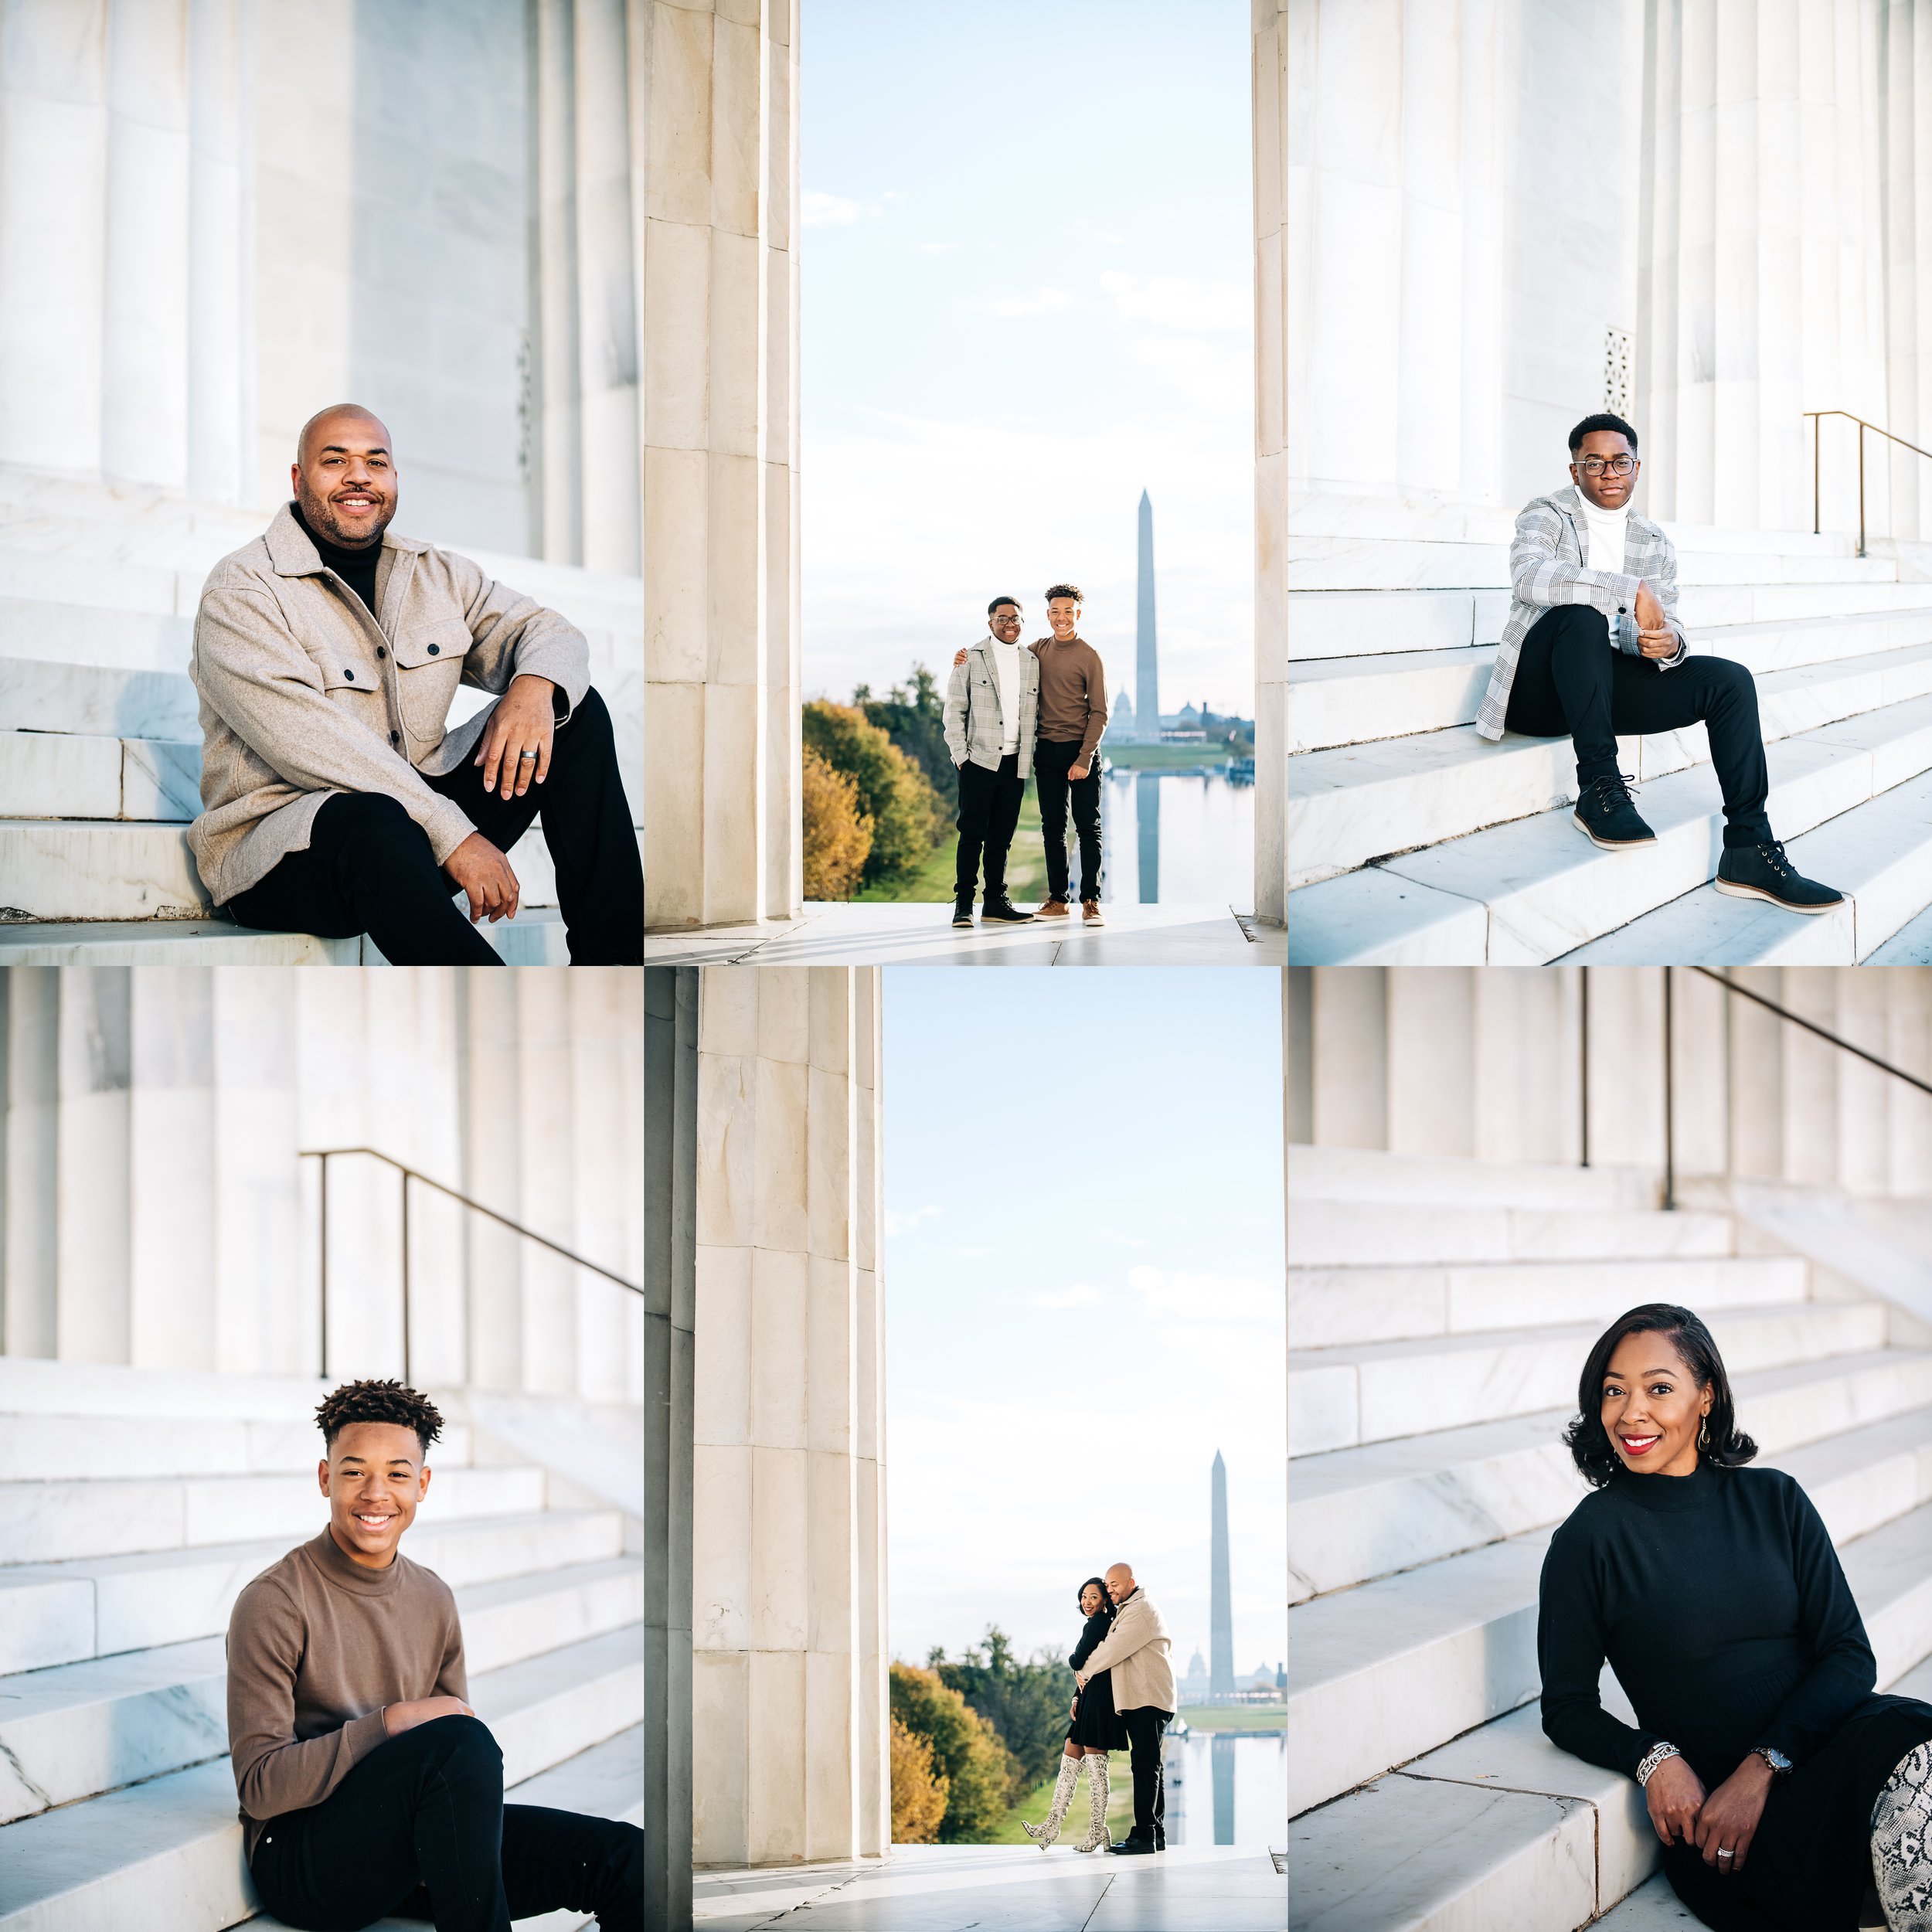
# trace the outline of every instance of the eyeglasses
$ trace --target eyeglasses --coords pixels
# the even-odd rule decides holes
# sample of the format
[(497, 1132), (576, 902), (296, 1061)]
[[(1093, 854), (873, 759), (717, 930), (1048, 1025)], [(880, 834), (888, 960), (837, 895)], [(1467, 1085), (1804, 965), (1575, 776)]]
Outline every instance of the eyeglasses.
[(1636, 459), (1625, 454), (1608, 459), (1593, 456), (1580, 459), (1577, 465), (1583, 473), (1594, 478), (1600, 475), (1607, 468), (1617, 476), (1629, 476), (1636, 468)]

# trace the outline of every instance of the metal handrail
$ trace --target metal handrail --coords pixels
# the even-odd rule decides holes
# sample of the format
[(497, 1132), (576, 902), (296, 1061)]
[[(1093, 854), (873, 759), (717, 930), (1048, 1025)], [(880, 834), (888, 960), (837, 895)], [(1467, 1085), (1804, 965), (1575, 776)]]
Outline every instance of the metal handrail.
[(1839, 416), (1859, 424), (1859, 531), (1857, 556), (1866, 556), (1866, 522), (1865, 477), (1865, 432), (1869, 430), (1886, 437), (1919, 455), (1932, 461), (1932, 452), (1921, 448), (1889, 430), (1842, 410), (1801, 412), (1805, 417), (1814, 420), (1814, 534), (1821, 534), (1821, 481), (1820, 447), (1822, 417)]
[(401, 1177), (401, 1271), (403, 1381), (410, 1381), (410, 1182), (417, 1182), (576, 1264), (642, 1297), (644, 1287), (378, 1149), (359, 1146), (298, 1151), (298, 1158), (316, 1158), (320, 1163), (320, 1374), (327, 1376), (328, 1281), (328, 1175), (330, 1159), (352, 1156), (371, 1157), (397, 1171)]

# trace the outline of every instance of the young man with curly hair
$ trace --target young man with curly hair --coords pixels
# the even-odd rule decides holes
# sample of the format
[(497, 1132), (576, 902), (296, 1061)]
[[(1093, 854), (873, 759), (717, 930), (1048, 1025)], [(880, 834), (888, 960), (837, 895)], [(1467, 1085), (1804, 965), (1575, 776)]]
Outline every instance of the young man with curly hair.
[(602, 1932), (641, 1932), (643, 1835), (634, 1825), (550, 1809), (504, 1804), (501, 1750), (468, 1704), (462, 1638), (454, 1594), (439, 1577), (401, 1556), (398, 1547), (432, 1481), (427, 1454), (443, 1420), (426, 1396), (393, 1381), (355, 1381), (336, 1389), (317, 1410), (327, 1450), (318, 1475), (330, 1513), (325, 1529), (252, 1580), (236, 1601), (227, 1638), (228, 1731), (250, 1872), (264, 1905), (291, 1928), (363, 1927), (399, 1910), (433, 1916), (438, 1932), (509, 1932), (511, 1920), (560, 1909), (596, 1913)]

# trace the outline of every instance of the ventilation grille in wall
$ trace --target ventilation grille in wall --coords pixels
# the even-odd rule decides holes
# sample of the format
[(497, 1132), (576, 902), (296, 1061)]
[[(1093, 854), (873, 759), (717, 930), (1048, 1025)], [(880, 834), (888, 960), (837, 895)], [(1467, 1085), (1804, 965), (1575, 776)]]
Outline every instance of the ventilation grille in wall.
[(1634, 352), (1631, 332), (1612, 327), (1606, 330), (1604, 366), (1604, 409), (1630, 420), (1634, 413)]

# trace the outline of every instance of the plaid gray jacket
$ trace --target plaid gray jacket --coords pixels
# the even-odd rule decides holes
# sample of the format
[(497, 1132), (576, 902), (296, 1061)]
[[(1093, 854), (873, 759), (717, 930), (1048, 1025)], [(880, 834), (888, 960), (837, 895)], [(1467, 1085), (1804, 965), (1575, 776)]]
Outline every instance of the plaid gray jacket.
[[(944, 706), (944, 727), (948, 751), (956, 767), (968, 761), (997, 773), (1000, 765), (1004, 736), (998, 681), (990, 651), (991, 638), (984, 635), (968, 648), (965, 662), (951, 670)], [(1036, 732), (1040, 660), (1032, 648), (1019, 646), (1020, 679), (1018, 769), (1022, 777), (1031, 769)]]
[(1480, 736), (1500, 740), (1522, 642), (1532, 625), (1553, 606), (1586, 603), (1601, 611), (1610, 621), (1615, 647), (1627, 655), (1640, 655), (1640, 642), (1633, 607), (1639, 582), (1648, 581), (1681, 645), (1676, 658), (1658, 661), (1662, 668), (1675, 668), (1685, 660), (1684, 634), (1676, 617), (1678, 595), (1675, 548), (1661, 526), (1631, 512), (1627, 522), (1624, 573), (1586, 569), (1587, 541), (1579, 493), (1574, 485), (1531, 502), (1518, 518), (1509, 558), (1512, 599), (1490, 680), (1475, 725)]

